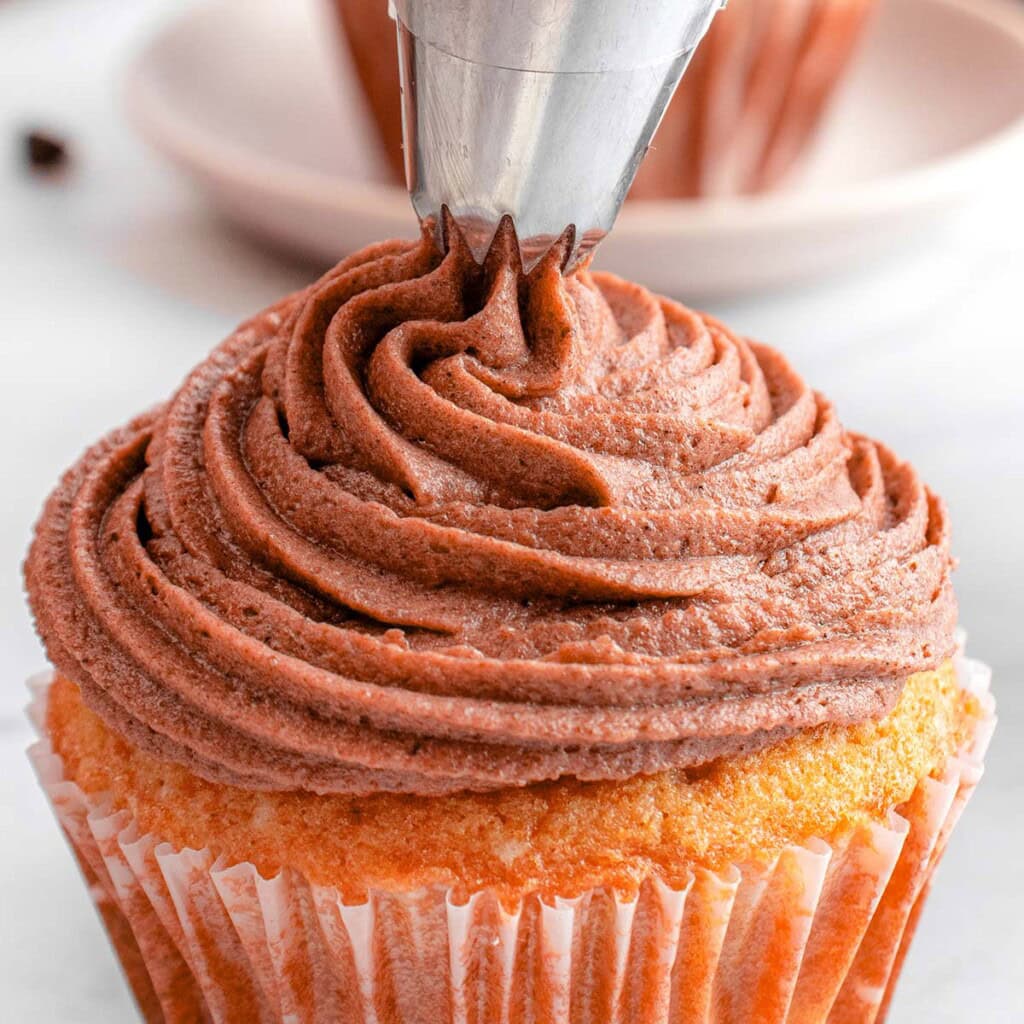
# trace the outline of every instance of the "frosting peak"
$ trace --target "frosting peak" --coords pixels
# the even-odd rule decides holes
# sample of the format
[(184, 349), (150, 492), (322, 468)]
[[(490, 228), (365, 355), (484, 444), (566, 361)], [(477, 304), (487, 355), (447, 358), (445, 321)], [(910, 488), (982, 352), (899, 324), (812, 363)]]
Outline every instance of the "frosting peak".
[(514, 238), (501, 232), (484, 267), (477, 266), (456, 235), (445, 255), (429, 241), (381, 243), (352, 256), (315, 284), (246, 323), (193, 372), (169, 403), (102, 440), (67, 474), (44, 511), (27, 567), (30, 598), (51, 657), (97, 711), (133, 741), (211, 778), (251, 787), (363, 792), (485, 790), (555, 777), (618, 778), (755, 749), (804, 728), (880, 715), (893, 705), (905, 678), (950, 654), (955, 613), (944, 506), (886, 448), (843, 430), (830, 403), (810, 390), (776, 351), (735, 336), (717, 322), (606, 274), (561, 274), (558, 247), (526, 278), (514, 260)]

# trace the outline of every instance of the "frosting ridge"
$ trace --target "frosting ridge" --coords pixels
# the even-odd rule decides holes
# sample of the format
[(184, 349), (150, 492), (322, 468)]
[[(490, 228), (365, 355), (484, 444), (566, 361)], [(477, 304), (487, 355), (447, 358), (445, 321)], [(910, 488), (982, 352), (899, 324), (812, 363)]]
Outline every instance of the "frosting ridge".
[(777, 351), (736, 336), (715, 320), (606, 274), (561, 274), (559, 247), (524, 278), (506, 225), (481, 269), (453, 231), (445, 254), (430, 241), (381, 243), (353, 255), (316, 283), (246, 323), (193, 372), (169, 403), (108, 436), (71, 469), (45, 508), (26, 569), (30, 599), (53, 663), (80, 686), (89, 705), (133, 741), (208, 777), (254, 788), (436, 793), (492, 789), (558, 777), (619, 778), (749, 751), (818, 724), (878, 717), (895, 703), (905, 678), (951, 654), (956, 613), (945, 508), (909, 467), (876, 442), (844, 431), (830, 402), (808, 388)]

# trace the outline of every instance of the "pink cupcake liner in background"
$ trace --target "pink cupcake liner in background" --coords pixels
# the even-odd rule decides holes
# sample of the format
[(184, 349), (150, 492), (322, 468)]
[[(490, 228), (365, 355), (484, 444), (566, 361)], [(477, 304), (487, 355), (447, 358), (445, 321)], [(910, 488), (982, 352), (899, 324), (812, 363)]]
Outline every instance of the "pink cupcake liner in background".
[(760, 192), (780, 186), (796, 168), (821, 124), (833, 96), (852, 61), (878, 0), (734, 0), (717, 14), (665, 116), (631, 191), (634, 198), (729, 195)]
[(569, 899), (528, 897), (511, 910), (491, 891), (480, 891), (460, 905), (444, 887), (398, 894), (376, 891), (362, 904), (346, 904), (334, 889), (311, 883), (293, 869), (264, 879), (251, 863), (228, 864), (210, 850), (177, 849), (140, 829), (128, 811), (115, 809), (109, 796), (87, 794), (69, 780), (44, 731), (49, 676), (35, 680), (31, 714), (43, 737), (29, 750), (34, 767), (82, 870), (144, 1017), (151, 1024), (290, 1022), (334, 1024), (518, 1024), (641, 1024), (869, 1022), (882, 1021), (927, 892), (954, 825), (982, 774), (982, 761), (995, 724), (987, 667), (960, 655), (956, 663), (961, 684), (980, 695), (985, 712), (970, 740), (938, 779), (927, 777), (885, 823), (865, 825), (833, 844), (815, 839), (783, 849), (772, 863), (731, 866), (719, 872), (695, 870), (681, 891), (650, 879), (633, 899), (599, 888)]

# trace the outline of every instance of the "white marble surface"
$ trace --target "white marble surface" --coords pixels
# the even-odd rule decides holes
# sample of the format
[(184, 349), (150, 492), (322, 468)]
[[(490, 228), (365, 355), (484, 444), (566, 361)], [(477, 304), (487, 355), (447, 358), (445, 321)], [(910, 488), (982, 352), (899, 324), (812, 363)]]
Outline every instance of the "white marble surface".
[[(239, 318), (310, 277), (312, 270), (282, 262), (223, 228), (185, 186), (134, 140), (119, 113), (116, 71), (147, 28), (179, 4), (167, 0), (0, 0), (0, 619), (6, 680), (0, 698), (0, 1020), (113, 1024), (137, 1019), (77, 875), (22, 755), (31, 733), (22, 715), (24, 678), (44, 665), (21, 594), (20, 563), (38, 507), (59, 473), (96, 435), (162, 396)], [(952, 505), (963, 621), (971, 634), (971, 652), (993, 663), (1001, 718), (986, 777), (953, 841), (910, 959), (892, 1017), (893, 1022), (1009, 1022), (1024, 1019), (1024, 883), (1019, 862), (1024, 839), (1024, 697), (1017, 681), (1024, 672), (1024, 487), (1022, 375), (1024, 371), (1024, 221), (1019, 194), (1024, 168), (1015, 168), (1018, 187), (994, 185), (962, 221), (857, 278), (824, 283), (809, 292), (762, 297), (716, 310), (736, 325), (786, 348), (809, 379), (836, 399), (846, 423), (884, 438), (915, 464)], [(33, 179), (18, 164), (17, 131), (30, 122), (68, 133), (77, 154), (71, 173), (57, 183)]]

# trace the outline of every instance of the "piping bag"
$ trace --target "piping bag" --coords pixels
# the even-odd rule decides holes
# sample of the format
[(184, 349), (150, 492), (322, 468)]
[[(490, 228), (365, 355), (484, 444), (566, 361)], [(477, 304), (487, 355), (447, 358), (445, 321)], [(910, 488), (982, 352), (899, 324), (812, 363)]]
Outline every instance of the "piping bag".
[(503, 217), (512, 218), (524, 271), (529, 272), (558, 238), (566, 242), (566, 272), (586, 261), (613, 224), (638, 167), (691, 56), (724, 0), (390, 0), (389, 11), (397, 23), (406, 180), (414, 208), (422, 223), (431, 225), (442, 248), (451, 221), (459, 228), (475, 258), (482, 263)]

